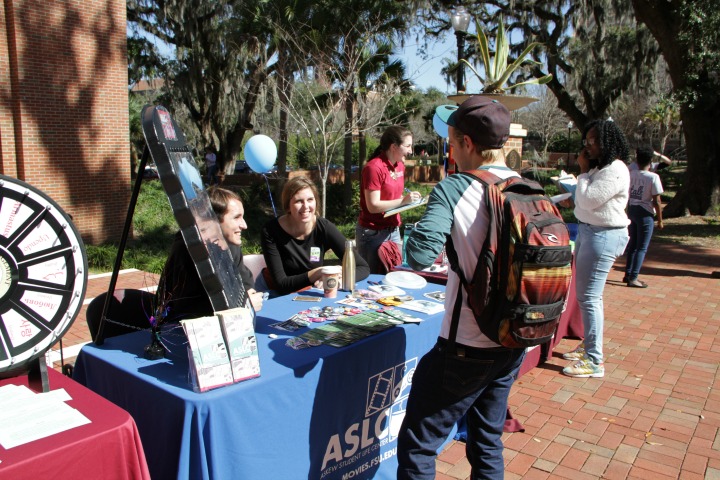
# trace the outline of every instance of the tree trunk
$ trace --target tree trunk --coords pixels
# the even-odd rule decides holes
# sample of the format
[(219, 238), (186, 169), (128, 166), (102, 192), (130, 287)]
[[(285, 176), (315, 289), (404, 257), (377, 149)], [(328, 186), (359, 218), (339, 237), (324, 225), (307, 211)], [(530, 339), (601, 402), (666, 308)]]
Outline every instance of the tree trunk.
[(277, 85), (281, 107), (280, 109), (279, 128), (279, 139), (277, 163), (279, 175), (286, 175), (287, 156), (288, 148), (288, 114), (292, 91), (292, 73), (288, 67), (287, 52), (281, 49), (279, 53), (278, 81)]
[(234, 173), (229, 169), (234, 167), (234, 160), (242, 150), (242, 144), (246, 131), (252, 131), (253, 126), (250, 120), (255, 109), (260, 88), (264, 83), (267, 77), (271, 73), (270, 69), (261, 70), (257, 69), (250, 78), (245, 101), (234, 125), (227, 131), (218, 132), (218, 137), (220, 137), (220, 150), (217, 157), (219, 168), (227, 173)]
[(367, 140), (364, 131), (360, 131), (358, 141), (359, 139), (359, 145), (358, 171), (361, 171), (367, 161)]
[(288, 133), (287, 129), (288, 121), (288, 116), (287, 112), (284, 108), (280, 110), (279, 127), (279, 139), (278, 144), (277, 167), (278, 175), (285, 175), (286, 173), (287, 156), (288, 148)]
[(343, 198), (343, 204), (346, 208), (350, 207), (352, 200), (352, 180), (351, 176), (352, 158), (352, 151), (354, 111), (354, 96), (348, 92), (345, 102), (346, 118), (344, 145), (344, 173)]
[(690, 214), (702, 215), (709, 214), (717, 214), (720, 203), (720, 160), (718, 156), (720, 149), (720, 136), (716, 135), (720, 117), (720, 101), (717, 96), (702, 89), (712, 84), (708, 81), (699, 81), (692, 85), (688, 83), (688, 73), (697, 70), (689, 53), (689, 46), (677, 40), (682, 26), (682, 16), (677, 4), (663, 0), (632, 0), (637, 19), (647, 26), (660, 46), (667, 64), (673, 86), (676, 91), (693, 91), (699, 98), (694, 104), (681, 106), (680, 114), (685, 134), (687, 157), (687, 169), (681, 186), (675, 197), (663, 210), (663, 216), (668, 218)]
[(138, 172), (138, 166), (139, 162), (138, 157), (137, 150), (133, 142), (130, 142), (130, 156), (131, 176), (131, 180), (136, 180), (137, 176), (143, 174), (143, 172)]
[(670, 218), (689, 214), (700, 215), (717, 215), (720, 204), (720, 160), (717, 155), (720, 150), (720, 139), (715, 130), (720, 121), (717, 106), (710, 111), (704, 108), (681, 108), (681, 116), (686, 137), (687, 167), (681, 187), (676, 195), (663, 210), (663, 217)]

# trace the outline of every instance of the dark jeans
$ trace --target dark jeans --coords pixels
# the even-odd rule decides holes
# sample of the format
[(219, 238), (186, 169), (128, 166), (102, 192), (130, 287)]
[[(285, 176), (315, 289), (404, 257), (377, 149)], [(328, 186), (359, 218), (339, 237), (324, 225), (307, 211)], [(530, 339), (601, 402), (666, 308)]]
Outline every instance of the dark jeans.
[(507, 411), (508, 396), (525, 354), (524, 349), (481, 349), (465, 347), (465, 358), (460, 358), (447, 352), (447, 341), (438, 338), (438, 344), (420, 360), (412, 379), (412, 385), (405, 416), (398, 439), (398, 479), (434, 479), (436, 471), (435, 459), (438, 450), (460, 418), (467, 413), (467, 432), (466, 455), (472, 467), (471, 479), (492, 478), (503, 479), (504, 474), (502, 434)]
[(654, 227), (654, 215), (642, 207), (635, 205), (631, 205), (628, 209), (628, 216), (631, 221), (629, 227), (629, 242), (626, 251), (626, 276), (628, 281), (635, 280), (638, 276), (648, 249)]
[(384, 274), (388, 272), (378, 254), (381, 244), (386, 241), (391, 241), (396, 243), (401, 250), (402, 248), (402, 243), (399, 231), (399, 227), (395, 227), (378, 230), (368, 229), (358, 224), (356, 226), (356, 245), (358, 252), (367, 262), (370, 268), (370, 273), (375, 274)]
[(208, 176), (208, 180), (210, 185), (217, 185), (219, 184), (218, 173), (218, 165), (214, 165), (209, 167), (208, 168), (207, 172)]

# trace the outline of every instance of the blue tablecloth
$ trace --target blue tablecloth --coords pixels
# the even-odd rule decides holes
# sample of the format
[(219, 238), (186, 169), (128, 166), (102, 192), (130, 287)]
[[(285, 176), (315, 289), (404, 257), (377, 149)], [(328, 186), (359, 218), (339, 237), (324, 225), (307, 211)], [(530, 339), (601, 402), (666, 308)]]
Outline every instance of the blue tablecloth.
[[(285, 345), (287, 338), (302, 333), (304, 329), (291, 334), (267, 326), (313, 305), (333, 305), (336, 299), (324, 299), (319, 303), (292, 302), (293, 295), (275, 298), (265, 303), (257, 318), (256, 327), (261, 373), (259, 378), (203, 393), (194, 393), (189, 383), (187, 354), (184, 346), (175, 347), (165, 360), (150, 361), (143, 358), (143, 348), (150, 340), (148, 331), (106, 339), (102, 346), (86, 345), (78, 356), (74, 371), (75, 379), (130, 412), (138, 426), (152, 477), (158, 479), (284, 479), (395, 478), (397, 436), (412, 381), (412, 374), (420, 357), (434, 345), (439, 331), (442, 313), (431, 316), (416, 313), (424, 322), (395, 327), (344, 348), (322, 346), (295, 351)], [(429, 284), (425, 288), (406, 291), (417, 299), (423, 292), (443, 290), (443, 286)], [(364, 288), (368, 283), (360, 282), (357, 288)], [(371, 276), (370, 280), (381, 280), (381, 276)], [(278, 336), (275, 340), (268, 337), (272, 332)], [(303, 294), (322, 295), (312, 291)]]

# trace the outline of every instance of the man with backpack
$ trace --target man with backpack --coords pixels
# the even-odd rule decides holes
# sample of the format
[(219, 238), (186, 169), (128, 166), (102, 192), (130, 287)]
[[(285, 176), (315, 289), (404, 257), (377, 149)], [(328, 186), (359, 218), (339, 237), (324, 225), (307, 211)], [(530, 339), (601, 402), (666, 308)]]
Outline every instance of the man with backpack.
[[(398, 441), (398, 479), (426, 479), (435, 477), (437, 451), (462, 416), (467, 414), (467, 431), (466, 454), (472, 468), (471, 478), (504, 478), (502, 434), (507, 411), (508, 396), (524, 357), (525, 348), (508, 348), (498, 336), (481, 331), (475, 307), (468, 303), (468, 281), (475, 282), (478, 278), (476, 271), (481, 256), (487, 249), (486, 240), (502, 245), (489, 227), (493, 221), (485, 183), (466, 173), (448, 176), (436, 186), (430, 196), (426, 212), (409, 237), (406, 248), (409, 265), (417, 271), (432, 265), (446, 243), (452, 269), (448, 273), (444, 317), (437, 343), (420, 361), (412, 378), (412, 387)], [(510, 113), (501, 103), (481, 96), (472, 96), (447, 117), (450, 142), (455, 160), (461, 173), (477, 170), (491, 172), (499, 183), (520, 175), (506, 166), (503, 146), (509, 137)], [(485, 285), (485, 297), (479, 303), (490, 301), (493, 286)], [(567, 283), (569, 283), (569, 246), (560, 263), (567, 263)]]

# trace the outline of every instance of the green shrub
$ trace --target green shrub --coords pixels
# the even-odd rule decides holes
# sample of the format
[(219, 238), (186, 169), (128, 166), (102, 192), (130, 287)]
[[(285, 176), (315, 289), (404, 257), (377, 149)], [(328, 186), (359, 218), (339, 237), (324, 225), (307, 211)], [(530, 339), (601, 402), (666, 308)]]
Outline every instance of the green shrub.
[[(155, 180), (142, 183), (133, 218), (133, 236), (126, 244), (121, 265), (122, 269), (134, 268), (153, 273), (159, 273), (163, 266), (174, 235), (178, 228), (167, 197), (160, 182)], [(86, 249), (89, 267), (91, 272), (101, 272), (112, 271), (117, 257), (118, 243), (97, 245), (86, 245)]]
[[(133, 238), (128, 241), (123, 254), (121, 269), (133, 268), (152, 273), (160, 273), (163, 267), (178, 227), (165, 193), (159, 181), (147, 181), (143, 183), (133, 218)], [(227, 187), (236, 191), (243, 201), (248, 228), (243, 234), (243, 252), (247, 254), (261, 253), (261, 235), (263, 226), (274, 217), (267, 185), (263, 180), (246, 187)], [(339, 184), (328, 185), (328, 217), (347, 238), (354, 239), (359, 207), (359, 182), (354, 182), (352, 203), (349, 208), (342, 205), (343, 186)], [(103, 272), (112, 271), (116, 260), (118, 244), (104, 244), (95, 246), (86, 245), (89, 267), (92, 272)], [(401, 213), (403, 223), (413, 223), (418, 221), (424, 212), (424, 206)], [(282, 208), (280, 204), (280, 184), (271, 184), (272, 196), (278, 214), (282, 214)], [(407, 187), (412, 190), (418, 190), (424, 195), (431, 191), (432, 186), (408, 183)]]

